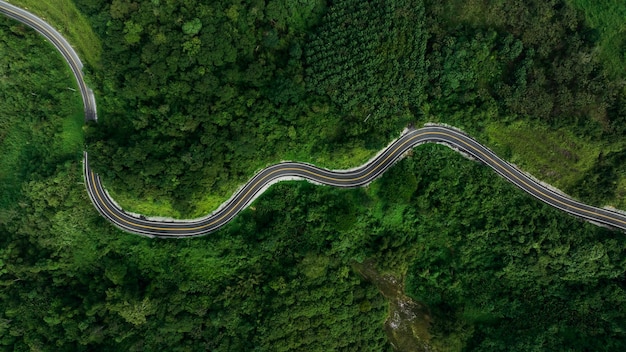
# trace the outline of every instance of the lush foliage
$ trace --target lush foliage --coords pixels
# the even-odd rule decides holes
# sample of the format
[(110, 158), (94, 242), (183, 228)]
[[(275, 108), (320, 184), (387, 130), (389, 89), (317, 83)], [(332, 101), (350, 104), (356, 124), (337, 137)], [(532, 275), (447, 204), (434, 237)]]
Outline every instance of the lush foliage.
[(225, 1), (208, 3), (145, 0), (131, 3), (116, 0), (111, 3), (87, 1), (77, 3), (91, 16), (97, 30), (104, 39), (103, 65), (108, 69), (94, 73), (103, 117), (91, 137), (90, 149), (94, 157), (93, 164), (113, 189), (149, 201), (171, 198), (173, 210), (186, 214), (207, 212), (218, 204), (257, 168), (284, 156), (299, 145), (312, 149), (315, 139), (330, 143), (335, 139), (334, 124), (339, 115), (329, 109), (324, 99), (307, 99), (303, 85), (300, 43), (306, 38), (303, 30), (319, 18), (324, 3), (314, 0), (295, 6), (279, 0), (267, 4), (263, 1)]
[(103, 69), (100, 65), (100, 59), (102, 48), (100, 40), (93, 30), (89, 22), (84, 15), (79, 12), (73, 0), (13, 0), (9, 2), (17, 6), (24, 8), (42, 18), (64, 35), (78, 53), (84, 64), (96, 68)]
[[(134, 204), (125, 202), (127, 198), (141, 199), (148, 203), (169, 199), (168, 211), (174, 215), (198, 215), (211, 211), (259, 167), (287, 158), (310, 161), (331, 166), (337, 156), (352, 163), (364, 160), (403, 128), (420, 103), (424, 70), (423, 55), (425, 39), (420, 25), (424, 10), (419, 1), (378, 2), (338, 1), (324, 16), (325, 2), (317, 0), (305, 1), (296, 6), (290, 1), (224, 1), (208, 4), (145, 0), (131, 3), (115, 1), (110, 4), (99, 2), (80, 5), (92, 18), (104, 44), (103, 65), (108, 69), (94, 73), (102, 120), (89, 134), (94, 166), (125, 205), (133, 208)], [(359, 43), (369, 45), (368, 49), (348, 46), (349, 37), (362, 32)], [(362, 11), (356, 16), (344, 10), (359, 3)], [(345, 79), (349, 87), (329, 87), (332, 82)], [(375, 24), (364, 31), (356, 29), (368, 25), (367, 20)], [(382, 45), (374, 45), (390, 30)], [(335, 39), (343, 39), (344, 47), (336, 45)], [(331, 61), (345, 56), (342, 62)]]
[[(390, 348), (378, 323), (385, 313), (384, 301), (375, 288), (351, 271), (349, 261), (306, 245), (306, 236), (295, 237), (288, 230), (275, 238), (271, 224), (248, 217), (210, 238), (185, 241), (154, 241), (120, 233), (95, 212), (82, 185), (81, 158), (82, 144), (72, 136), (80, 136), (82, 120), (79, 96), (72, 88), (73, 77), (55, 50), (32, 31), (3, 18), (0, 23), (0, 64), (3, 90), (1, 150), (2, 154), (2, 201), (0, 211), (0, 343), (1, 349), (70, 351), (103, 350), (211, 350), (218, 351), (302, 349), (323, 351), (345, 349), (380, 351)], [(306, 214), (307, 204), (319, 202), (319, 215), (327, 209), (326, 198), (351, 203), (340, 194), (316, 193), (312, 186), (296, 187), (292, 185), (280, 189), (260, 206), (267, 212), (284, 212), (285, 199), (297, 199), (301, 206), (297, 218)], [(274, 225), (288, 229), (292, 224), (286, 219)]]
[[(387, 307), (381, 296), (351, 268), (351, 260), (374, 259), (383, 271), (407, 272), (410, 294), (430, 305), (434, 320), (432, 344), (439, 347), (463, 346), (485, 349), (527, 350), (535, 345), (554, 350), (566, 345), (574, 349), (623, 349), (624, 313), (614, 307), (626, 304), (624, 285), (624, 242), (620, 235), (582, 222), (543, 205), (519, 191), (486, 168), (439, 146), (424, 146), (366, 190), (345, 191), (301, 183), (279, 184), (224, 230), (206, 238), (178, 241), (149, 240), (118, 232), (95, 213), (81, 187), (73, 187), (81, 177), (79, 162), (63, 164), (51, 177), (26, 183), (21, 211), (2, 221), (1, 330), (2, 344), (16, 348), (68, 350), (280, 350), (388, 350), (381, 324)], [(406, 192), (400, 200), (389, 190), (394, 187)], [(510, 331), (519, 331), (512, 341)]]
[[(626, 123), (624, 82), (607, 75), (607, 62), (597, 49), (601, 33), (587, 26), (584, 14), (564, 1), (426, 1), (347, 1), (306, 1), (297, 6), (287, 1), (220, 2), (208, 5), (191, 1), (180, 4), (167, 1), (77, 1), (78, 6), (89, 16), (104, 45), (103, 63), (108, 69), (91, 72), (101, 106), (102, 123), (88, 131), (94, 166), (103, 176), (107, 185), (125, 207), (153, 214), (191, 217), (212, 211), (258, 168), (283, 159), (298, 159), (334, 167), (349, 166), (364, 160), (407, 124), (434, 120), (454, 124), (481, 138), (499, 152), (508, 152), (528, 171), (584, 200), (626, 206), (626, 177), (622, 176), (600, 197), (588, 197), (598, 185), (589, 182), (589, 175), (599, 169), (600, 155), (622, 150)], [(572, 155), (555, 166), (544, 165), (544, 151), (514, 148), (547, 128), (569, 137), (547, 153)], [(491, 133), (507, 127), (512, 123), (525, 125), (526, 134)], [(577, 152), (580, 144), (595, 145), (595, 155)], [(590, 179), (602, 179), (597, 172)]]
[(42, 44), (42, 40), (24, 26), (2, 18), (0, 30), (0, 99), (0, 177), (0, 206), (9, 207), (14, 206), (19, 199), (22, 179), (36, 175), (45, 176), (55, 172), (57, 165), (80, 154), (82, 147), (82, 105), (71, 74), (67, 70), (65, 62), (59, 57), (52, 46)]
[[(603, 162), (600, 155), (623, 149), (626, 120), (626, 94), (624, 81), (609, 78), (597, 49), (597, 32), (585, 26), (584, 15), (563, 1), (449, 1), (428, 1), (426, 17), (430, 35), (426, 57), (430, 64), (428, 97), (423, 110), (429, 118), (447, 122), (465, 129), (487, 141), (500, 153), (512, 155), (524, 169), (574, 195), (601, 205), (606, 201), (623, 207), (623, 176), (600, 197), (586, 197), (599, 187), (588, 180), (590, 173), (600, 170), (592, 165)], [(519, 148), (545, 132), (547, 128), (560, 137), (554, 148)], [(559, 162), (550, 166), (542, 162), (548, 155), (562, 155)], [(522, 125), (526, 133), (507, 134), (510, 124)], [(582, 151), (584, 145), (595, 145), (601, 150), (592, 155)], [(602, 179), (602, 174), (595, 174), (592, 179)]]
[(419, 180), (417, 190), (403, 214), (411, 223), (417, 235), (410, 246), (417, 249), (411, 258), (411, 265), (408, 271), (408, 291), (430, 307), (434, 323), (432, 331), (443, 350), (463, 347), (468, 350), (511, 351), (575, 350), (611, 351), (624, 349), (626, 320), (623, 312), (615, 308), (626, 304), (626, 244), (622, 233), (608, 231), (566, 216), (516, 191), (502, 180), (491, 175), (488, 169), (451, 157), (433, 148), (429, 153), (421, 152), (411, 161), (420, 166), (411, 170)]
[[(408, 295), (429, 305), (433, 321), (430, 344), (443, 350), (625, 350), (626, 315), (619, 308), (626, 303), (626, 246), (623, 235), (569, 217), (525, 195), (484, 167), (438, 145), (421, 146), (367, 189), (341, 190), (293, 182), (276, 185), (224, 230), (204, 238), (178, 241), (151, 240), (121, 233), (94, 212), (83, 187), (76, 123), (80, 106), (70, 75), (52, 48), (21, 25), (0, 25), (0, 109), (0, 168), (0, 345), (17, 350), (203, 350), (226, 351), (255, 350), (390, 350), (382, 328), (388, 306), (376, 289), (353, 269), (353, 263), (370, 259), (381, 271), (405, 278)], [(98, 89), (102, 123), (90, 127), (92, 156), (112, 186), (132, 196), (151, 200), (171, 199), (172, 208), (188, 214), (202, 208), (206, 192), (228, 195), (232, 186), (249, 177), (254, 168), (273, 158), (377, 148), (402, 121), (434, 118), (463, 126), (511, 156), (535, 125), (541, 133), (532, 140), (559, 139), (554, 148), (571, 148), (570, 140), (596, 143), (584, 153), (586, 162), (574, 170), (581, 178), (568, 178), (579, 196), (599, 202), (619, 194), (624, 155), (615, 142), (605, 154), (596, 146), (623, 136), (624, 103), (620, 83), (607, 78), (593, 49), (596, 38), (584, 27), (581, 15), (559, 1), (461, 1), (427, 2), (423, 14), (418, 2), (358, 2), (363, 16), (333, 15), (355, 1), (335, 1), (327, 7), (322, 1), (261, 1), (204, 3), (157, 0), (135, 2), (75, 0), (103, 40), (103, 70), (89, 73)], [(368, 36), (379, 39), (377, 32), (354, 33), (347, 21), (363, 25), (366, 18), (374, 28), (400, 35), (407, 46), (391, 49), (395, 42), (382, 40), (375, 50), (398, 63), (379, 71), (370, 52), (357, 56), (354, 46), (368, 45)], [(430, 35), (425, 48), (425, 63), (411, 62), (412, 55), (421, 56), (426, 35), (408, 21), (424, 16)], [(321, 51), (317, 43), (344, 38), (344, 44)], [(341, 63), (347, 69), (339, 82), (331, 65)], [(360, 77), (384, 81), (361, 87)], [(348, 82), (343, 95), (331, 85)]]
[(624, 116), (606, 110), (619, 102), (615, 100), (617, 85), (604, 77), (598, 60), (593, 55), (593, 40), (584, 28), (582, 16), (572, 8), (558, 1), (543, 1), (507, 2), (497, 1), (482, 8), (484, 14), (477, 19), (460, 17), (437, 23), (437, 19), (445, 16), (445, 6), (440, 4), (432, 4), (429, 8), (433, 14), (428, 18), (432, 21), (429, 57), (432, 67), (431, 82), (435, 86), (430, 100), (438, 113), (450, 112), (469, 107), (488, 112), (479, 120), (484, 124), (504, 116), (510, 119), (534, 119), (555, 126), (577, 127), (577, 132), (587, 134), (616, 133), (622, 135)]
[(310, 42), (305, 45), (308, 90), (327, 96), (349, 116), (355, 116), (376, 125), (379, 132), (384, 132), (396, 124), (395, 129), (405, 127), (422, 104), (423, 87), (425, 69), (424, 54), (426, 44), (424, 31), (421, 26), (424, 21), (424, 9), (421, 1), (337, 1), (329, 11)]
[(623, 78), (626, 78), (626, 20), (626, 3), (619, 0), (596, 1), (584, 0), (569, 0), (569, 2), (583, 11), (587, 22), (589, 26), (597, 30), (598, 39), (602, 57), (606, 67), (612, 75)]

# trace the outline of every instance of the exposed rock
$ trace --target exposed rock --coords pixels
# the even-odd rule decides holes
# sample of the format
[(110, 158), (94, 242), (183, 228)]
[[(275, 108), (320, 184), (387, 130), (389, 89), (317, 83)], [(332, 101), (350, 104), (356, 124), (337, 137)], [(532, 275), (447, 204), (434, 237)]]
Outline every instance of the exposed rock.
[(389, 305), (388, 316), (384, 324), (385, 331), (391, 344), (396, 351), (409, 352), (422, 351), (427, 352), (435, 350), (430, 345), (430, 336), (428, 329), (431, 321), (428, 313), (428, 309), (423, 305), (409, 297), (404, 292), (404, 285), (403, 281), (389, 274), (381, 274), (376, 270), (374, 262), (370, 260), (361, 264), (357, 262), (353, 264), (354, 269), (369, 281), (376, 285), (384, 297), (388, 299)]

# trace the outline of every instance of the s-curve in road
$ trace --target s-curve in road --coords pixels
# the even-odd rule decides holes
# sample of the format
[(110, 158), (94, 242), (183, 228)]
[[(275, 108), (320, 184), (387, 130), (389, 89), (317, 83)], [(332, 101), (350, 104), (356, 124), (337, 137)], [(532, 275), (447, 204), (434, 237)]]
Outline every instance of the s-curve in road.
[(192, 220), (157, 221), (127, 214), (113, 202), (103, 188), (99, 178), (89, 168), (87, 154), (84, 164), (88, 190), (94, 204), (100, 213), (118, 227), (128, 232), (157, 237), (187, 237), (204, 235), (214, 231), (225, 225), (247, 206), (269, 185), (282, 179), (302, 179), (321, 184), (337, 187), (359, 187), (368, 184), (388, 169), (410, 149), (420, 144), (431, 142), (444, 144), (470, 155), (489, 166), (506, 179), (525, 191), (542, 201), (566, 212), (584, 219), (626, 230), (626, 216), (615, 212), (586, 205), (558, 193), (540, 184), (500, 158), (487, 148), (468, 136), (453, 128), (442, 126), (428, 126), (420, 129), (410, 130), (385, 148), (381, 153), (359, 168), (348, 171), (332, 171), (308, 164), (295, 162), (286, 162), (273, 165), (262, 170), (253, 177), (216, 212), (204, 218)]
[[(430, 125), (420, 129), (410, 129), (384, 149), (375, 157), (357, 169), (333, 171), (298, 162), (284, 162), (267, 167), (255, 175), (215, 212), (203, 218), (190, 220), (165, 220), (148, 219), (143, 216), (127, 213), (114, 202), (105, 190), (99, 177), (89, 167), (88, 154), (84, 152), (84, 175), (89, 196), (98, 212), (116, 226), (125, 231), (152, 237), (176, 238), (200, 236), (217, 230), (229, 222), (271, 184), (278, 181), (288, 179), (301, 179), (325, 185), (337, 187), (359, 187), (368, 184), (383, 173), (412, 148), (423, 143), (443, 143), (484, 163), (513, 184), (545, 203), (586, 220), (626, 231), (626, 215), (586, 205), (554, 191), (528, 176), (500, 158), (491, 151), (470, 137), (451, 127)], [(0, 11), (13, 18), (35, 29), (53, 43), (62, 54), (74, 72), (84, 101), (86, 120), (96, 120), (95, 98), (84, 82), (81, 70), (82, 65), (75, 52), (62, 36), (42, 20), (25, 11), (0, 0)]]
[(97, 121), (97, 115), (95, 98), (92, 90), (85, 83), (82, 71), (83, 65), (76, 52), (63, 36), (45, 21), (29, 12), (8, 3), (4, 1), (0, 0), (0, 12), (32, 28), (43, 36), (54, 45), (64, 58), (70, 67), (75, 77), (83, 100), (85, 113), (85, 121), (92, 120)]

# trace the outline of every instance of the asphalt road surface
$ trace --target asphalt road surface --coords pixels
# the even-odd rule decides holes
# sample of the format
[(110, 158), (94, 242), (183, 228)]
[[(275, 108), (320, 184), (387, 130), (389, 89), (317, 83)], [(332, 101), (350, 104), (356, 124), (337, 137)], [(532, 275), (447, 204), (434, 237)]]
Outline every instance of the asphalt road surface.
[[(163, 220), (147, 219), (140, 215), (127, 213), (117, 205), (106, 192), (99, 177), (89, 167), (88, 154), (84, 152), (84, 174), (87, 190), (94, 205), (100, 214), (116, 226), (125, 231), (151, 237), (178, 238), (205, 235), (219, 229), (231, 220), (271, 184), (284, 179), (301, 179), (324, 185), (349, 188), (367, 185), (383, 173), (411, 149), (420, 144), (427, 143), (442, 143), (471, 156), (490, 167), (503, 177), (536, 198), (554, 207), (586, 220), (626, 231), (626, 215), (616, 212), (586, 205), (554, 191), (531, 178), (470, 137), (453, 128), (433, 125), (418, 129), (411, 129), (384, 149), (380, 154), (359, 168), (346, 171), (332, 171), (304, 163), (292, 162), (279, 163), (263, 169), (252, 178), (215, 212), (200, 219), (186, 220)], [(60, 34), (38, 17), (0, 0), (0, 12), (32, 27), (54, 44), (64, 57), (72, 69), (77, 80), (84, 103), (86, 120), (97, 120), (95, 100), (92, 92), (84, 82), (81, 70), (82, 65), (74, 50)]]
[(82, 71), (83, 65), (76, 52), (63, 36), (50, 25), (40, 18), (25, 10), (0, 0), (0, 12), (7, 16), (16, 20), (32, 28), (42, 35), (55, 46), (62, 55), (69, 65), (76, 79), (83, 100), (85, 113), (85, 120), (92, 120), (97, 121), (97, 115), (95, 98), (92, 90), (88, 88), (84, 80)]

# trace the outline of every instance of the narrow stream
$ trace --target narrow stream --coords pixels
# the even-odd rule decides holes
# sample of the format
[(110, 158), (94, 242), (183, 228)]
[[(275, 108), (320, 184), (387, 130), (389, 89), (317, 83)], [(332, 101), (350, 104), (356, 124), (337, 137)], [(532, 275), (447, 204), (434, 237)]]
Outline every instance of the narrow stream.
[(430, 323), (430, 318), (427, 308), (423, 305), (404, 294), (404, 282), (400, 279), (388, 274), (382, 274), (377, 271), (374, 262), (370, 260), (366, 260), (363, 264), (357, 263), (353, 263), (353, 268), (366, 279), (374, 284), (388, 301), (389, 305), (387, 318), (384, 324), (384, 328), (390, 342), (396, 351), (419, 352), (430, 352), (435, 350), (430, 345), (430, 335), (428, 331)]

